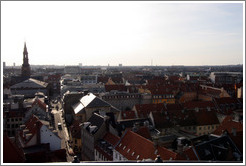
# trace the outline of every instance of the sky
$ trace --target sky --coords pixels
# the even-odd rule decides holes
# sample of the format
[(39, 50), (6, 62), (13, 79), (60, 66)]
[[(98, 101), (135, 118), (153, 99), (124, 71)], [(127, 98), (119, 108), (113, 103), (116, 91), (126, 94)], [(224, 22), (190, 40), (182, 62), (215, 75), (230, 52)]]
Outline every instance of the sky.
[(1, 61), (6, 62), (6, 66), (19, 65), (23, 64), (23, 56), (24, 42), (26, 42), (29, 58), (30, 65), (77, 65), (81, 62), (83, 66), (95, 65), (109, 66), (117, 66), (121, 64), (124, 66), (138, 66), (161, 65), (165, 66), (176, 65), (226, 65), (243, 64), (244, 46), (244, 19), (243, 2), (237, 3), (233, 2), (229, 3), (194, 2), (186, 3), (174, 2), (170, 3), (166, 2), (142, 2), (120, 1), (113, 2), (109, 1), (50, 1), (1, 1)]

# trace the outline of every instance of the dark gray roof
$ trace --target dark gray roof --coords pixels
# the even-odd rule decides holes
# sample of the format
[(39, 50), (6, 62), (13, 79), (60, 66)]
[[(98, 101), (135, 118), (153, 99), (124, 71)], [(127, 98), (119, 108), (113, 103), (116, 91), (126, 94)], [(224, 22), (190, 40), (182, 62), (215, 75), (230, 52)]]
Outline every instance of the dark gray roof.
[(31, 78), (29, 78), (29, 79), (19, 83), (12, 86), (11, 85), (11, 89), (20, 88), (46, 88), (48, 85), (48, 83), (41, 81)]
[(93, 100), (86, 106), (89, 107), (108, 107), (112, 106), (108, 103), (97, 97), (95, 97), (94, 100)]
[[(223, 136), (215, 137), (204, 137), (202, 141), (199, 143), (195, 145), (196, 151), (198, 152), (198, 156), (199, 154), (201, 160), (223, 161), (225, 161), (229, 158), (227, 158), (230, 152), (229, 151), (231, 150), (233, 154), (238, 154), (239, 158), (243, 157), (242, 156), (241, 152), (238, 149), (235, 144), (230, 138), (228, 135), (221, 135)], [(234, 160), (236, 160), (236, 156), (232, 156), (234, 157)]]
[[(92, 134), (92, 135), (94, 134), (100, 129), (104, 122), (104, 117), (103, 117), (100, 115), (96, 113), (92, 113), (94, 114), (89, 118), (87, 122), (90, 122), (90, 125), (86, 127), (86, 130)], [(97, 127), (92, 130), (94, 131), (90, 131), (90, 127), (93, 127), (91, 126), (95, 126)]]
[(104, 117), (103, 117), (100, 115), (96, 113), (93, 113), (93, 114), (88, 120), (89, 123), (90, 121), (91, 125), (96, 126), (99, 128), (100, 128), (104, 121)]

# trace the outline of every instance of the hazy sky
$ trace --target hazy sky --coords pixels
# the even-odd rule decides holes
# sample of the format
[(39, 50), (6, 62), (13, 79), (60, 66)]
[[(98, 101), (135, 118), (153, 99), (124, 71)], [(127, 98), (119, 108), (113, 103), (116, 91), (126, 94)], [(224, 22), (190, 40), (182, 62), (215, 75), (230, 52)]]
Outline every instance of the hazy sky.
[(213, 65), (236, 64), (243, 64), (243, 19), (243, 3), (177, 3), (155, 2), (131, 2), (127, 1), (109, 2), (103, 2), (55, 1), (51, 2), (45, 1), (28, 1), (24, 2), (12, 1), (1, 1), (1, 54), (2, 62), (6, 62), (6, 66), (13, 65), (14, 61), (17, 65), (21, 65), (23, 61), (23, 53), (24, 43), (26, 40), (29, 57), (29, 63), (36, 65), (40, 64), (73, 65), (77, 65), (81, 63), (84, 65), (117, 65), (121, 63), (125, 66), (132, 65), (151, 65), (151, 59), (154, 65)]

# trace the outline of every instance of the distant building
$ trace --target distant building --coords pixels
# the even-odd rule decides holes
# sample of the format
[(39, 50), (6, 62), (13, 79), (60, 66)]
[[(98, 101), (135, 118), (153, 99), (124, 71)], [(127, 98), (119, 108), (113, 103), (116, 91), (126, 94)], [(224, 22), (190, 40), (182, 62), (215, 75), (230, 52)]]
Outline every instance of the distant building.
[(119, 67), (122, 67), (122, 64), (119, 64)]
[(30, 77), (31, 73), (31, 71), (29, 63), (28, 54), (27, 50), (26, 43), (24, 44), (23, 59), (22, 70), (22, 74), (20, 74), (24, 77)]
[(240, 83), (243, 79), (243, 73), (241, 72), (213, 72), (210, 74), (210, 78), (213, 83), (218, 84), (231, 84)]
[(84, 84), (96, 84), (97, 82), (97, 77), (98, 79), (97, 75), (82, 75), (81, 78), (81, 83)]
[(151, 94), (143, 93), (132, 93), (116, 91), (110, 91), (112, 92), (102, 93), (101, 92), (100, 97), (104, 100), (111, 104), (117, 108), (123, 111), (126, 110), (130, 110), (132, 109), (134, 105), (139, 104), (147, 104), (151, 103)]
[(79, 74), (81, 70), (79, 66), (65, 66), (64, 71), (65, 74)]
[(3, 62), (3, 68), (7, 67), (6, 66), (6, 62)]

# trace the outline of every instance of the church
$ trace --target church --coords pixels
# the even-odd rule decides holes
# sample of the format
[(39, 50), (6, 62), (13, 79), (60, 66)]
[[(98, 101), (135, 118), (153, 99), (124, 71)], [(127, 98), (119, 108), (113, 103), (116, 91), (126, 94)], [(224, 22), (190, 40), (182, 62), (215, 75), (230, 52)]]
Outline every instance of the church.
[(10, 88), (12, 94), (15, 95), (20, 94), (25, 96), (25, 98), (32, 97), (36, 96), (35, 95), (35, 93), (40, 92), (44, 93), (45, 95), (49, 95), (49, 88), (48, 83), (44, 82), (43, 83), (43, 78), (39, 76), (31, 76), (31, 68), (29, 62), (27, 47), (25, 41), (24, 45), (23, 58), (23, 63), (21, 67), (21, 75), (19, 76), (13, 76), (11, 79), (11, 84), (12, 86)]

